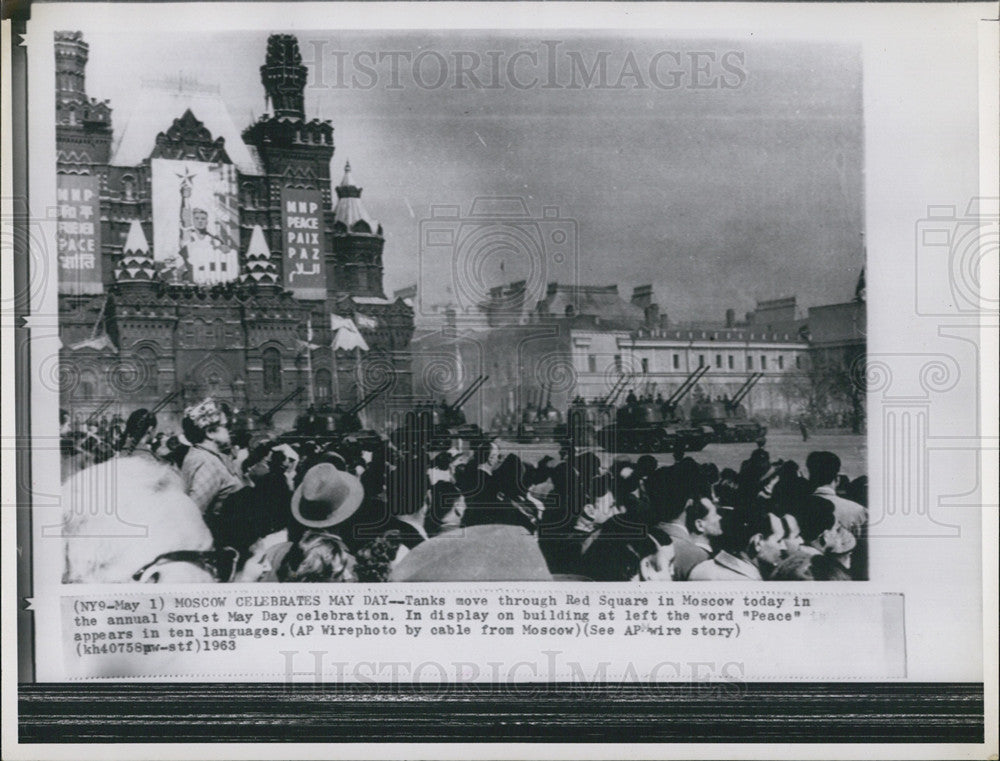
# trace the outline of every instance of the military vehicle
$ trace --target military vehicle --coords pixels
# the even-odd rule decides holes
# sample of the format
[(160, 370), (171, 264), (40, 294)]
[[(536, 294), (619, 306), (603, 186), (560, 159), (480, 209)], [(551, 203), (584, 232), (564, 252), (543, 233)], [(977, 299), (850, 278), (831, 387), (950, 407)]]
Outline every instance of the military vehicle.
[(483, 431), (477, 424), (469, 423), (461, 408), (489, 379), (489, 375), (480, 375), (451, 403), (418, 402), (406, 415), (403, 423), (390, 433), (390, 438), (397, 449), (409, 451), (415, 448), (428, 452), (447, 450), (463, 441), (471, 441), (484, 436)]
[(561, 431), (565, 431), (565, 425), (562, 413), (551, 404), (551, 387), (542, 386), (538, 391), (537, 400), (529, 394), (529, 402), (516, 424), (508, 433), (516, 442), (535, 442), (556, 439)]
[(230, 422), (231, 431), (239, 431), (251, 436), (263, 433), (272, 427), (274, 415), (286, 406), (303, 392), (304, 388), (299, 386), (263, 414), (253, 409), (236, 412)]
[(605, 449), (617, 452), (635, 452), (666, 453), (681, 447), (686, 451), (701, 451), (711, 439), (702, 428), (686, 424), (678, 414), (679, 404), (708, 370), (707, 365), (694, 370), (670, 397), (662, 402), (631, 399), (616, 410), (614, 424), (605, 426), (598, 431), (598, 440)]
[(433, 407), (432, 411), (433, 417), (432, 439), (448, 438), (452, 440), (463, 439), (467, 440), (477, 438), (483, 435), (481, 429), (477, 424), (469, 423), (461, 408), (489, 379), (489, 375), (480, 375), (451, 403), (442, 403)]
[(554, 437), (558, 440), (571, 441), (576, 447), (600, 446), (600, 432), (614, 420), (615, 404), (628, 385), (635, 377), (635, 373), (622, 373), (603, 397), (588, 401), (579, 396), (572, 401), (567, 412), (565, 424), (556, 427)]
[(747, 417), (747, 412), (742, 403), (756, 383), (764, 376), (759, 372), (752, 374), (731, 399), (713, 401), (706, 399), (695, 404), (692, 408), (690, 418), (692, 424), (702, 427), (713, 441), (720, 443), (749, 442), (757, 441), (767, 435), (767, 428), (759, 422)]

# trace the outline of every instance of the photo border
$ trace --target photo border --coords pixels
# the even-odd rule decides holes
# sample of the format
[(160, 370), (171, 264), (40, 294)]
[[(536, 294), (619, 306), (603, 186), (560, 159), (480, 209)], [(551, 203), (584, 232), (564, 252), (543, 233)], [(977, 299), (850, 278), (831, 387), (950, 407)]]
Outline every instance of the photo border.
[[(652, 742), (953, 743), (984, 743), (985, 684), (981, 683), (747, 683), (734, 696), (706, 695), (688, 685), (625, 686), (551, 683), (507, 685), (500, 691), (473, 685), (430, 687), (375, 685), (370, 689), (265, 683), (249, 685), (197, 684), (32, 684), (25, 666), (33, 658), (33, 619), (23, 600), (31, 596), (30, 551), (30, 458), (26, 447), (15, 446), (18, 558), (18, 740), (23, 743), (282, 742), (625, 742)], [(11, 19), (11, 88), (12, 198), (27, 198), (28, 151), (26, 49), (17, 43), (30, 13), (30, 2), (16, 2), (4, 8)], [(15, 369), (20, 371), (29, 360), (27, 314), (29, 273), (26, 236), (16, 236), (12, 272), (16, 294), (14, 329)], [(16, 442), (30, 441), (30, 382), (26, 373), (3, 374), (14, 378)], [(385, 726), (372, 720), (376, 716), (394, 720), (400, 737), (387, 738)], [(14, 209), (14, 226), (25, 223)], [(446, 723), (441, 720), (441, 707), (449, 709)], [(642, 726), (643, 737), (633, 735)]]

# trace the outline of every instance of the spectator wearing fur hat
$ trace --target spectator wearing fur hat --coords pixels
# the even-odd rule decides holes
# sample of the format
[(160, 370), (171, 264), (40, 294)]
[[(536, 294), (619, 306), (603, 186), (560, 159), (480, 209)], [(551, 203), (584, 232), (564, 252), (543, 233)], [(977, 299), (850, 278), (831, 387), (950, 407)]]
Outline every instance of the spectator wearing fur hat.
[(184, 458), (181, 470), (186, 492), (199, 507), (211, 527), (212, 520), (220, 513), (226, 498), (246, 485), (230, 453), (230, 440), (226, 414), (210, 397), (186, 409), (182, 421), (183, 432), (191, 446)]

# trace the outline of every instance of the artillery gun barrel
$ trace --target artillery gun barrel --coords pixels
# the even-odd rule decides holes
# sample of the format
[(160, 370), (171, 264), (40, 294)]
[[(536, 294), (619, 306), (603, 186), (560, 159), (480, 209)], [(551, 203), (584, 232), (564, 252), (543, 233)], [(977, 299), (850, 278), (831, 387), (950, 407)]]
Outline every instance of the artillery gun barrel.
[(267, 420), (273, 415), (284, 407), (293, 399), (304, 391), (304, 387), (300, 386), (271, 408), (262, 415), (262, 419)]
[(740, 403), (749, 393), (759, 380), (763, 377), (764, 373), (760, 372), (756, 372), (751, 375), (740, 389), (736, 393), (730, 401), (730, 405), (734, 407)]
[(160, 411), (175, 398), (181, 393), (181, 389), (176, 389), (169, 393), (159, 401), (157, 403), (150, 412), (154, 415)]
[(90, 424), (92, 423), (111, 406), (113, 400), (108, 400), (104, 402), (87, 417), (86, 424)]
[(446, 406), (451, 410), (457, 410), (489, 379), (489, 375), (480, 375), (454, 402)]
[(622, 384), (627, 380), (627, 376), (623, 374), (624, 375), (620, 375), (603, 399), (600, 400), (600, 405), (605, 406), (611, 403), (612, 397), (617, 398), (617, 392), (620, 384)]
[(623, 373), (621, 377), (622, 384), (616, 388), (606, 403), (612, 405), (616, 404), (618, 399), (624, 391), (630, 381), (634, 380), (636, 374), (632, 373)]
[(674, 405), (678, 404), (709, 369), (706, 364), (695, 369), (685, 380), (678, 389), (674, 391), (666, 401), (666, 405)]
[(350, 407), (346, 412), (347, 415), (351, 415), (356, 414), (364, 409), (368, 406), (392, 385), (391, 381), (381, 385)]

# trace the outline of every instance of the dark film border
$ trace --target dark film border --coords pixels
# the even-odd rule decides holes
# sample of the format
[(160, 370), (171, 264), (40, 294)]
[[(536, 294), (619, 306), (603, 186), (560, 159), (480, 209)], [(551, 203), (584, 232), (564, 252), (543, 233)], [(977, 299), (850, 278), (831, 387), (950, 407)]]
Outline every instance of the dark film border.
[(753, 683), (729, 686), (706, 683), (657, 686), (559, 683), (504, 685), (395, 686), (378, 684), (354, 688), (295, 684), (75, 684), (21, 685), (19, 699), (19, 740), (23, 743), (295, 742), (300, 743), (422, 742), (719, 743), (984, 743), (984, 687), (982, 683)]

